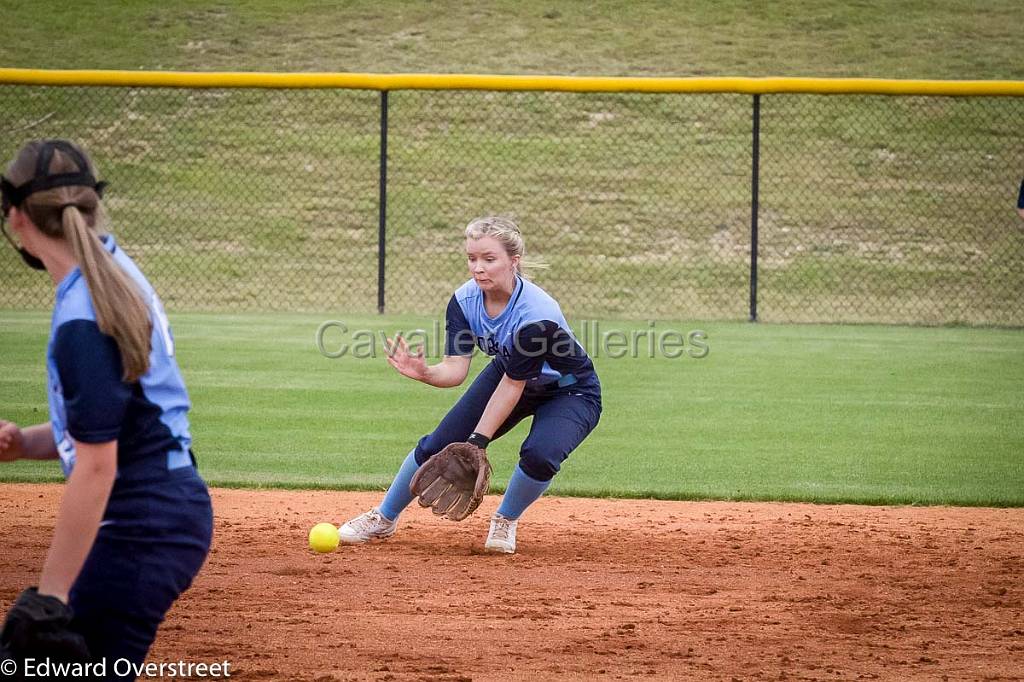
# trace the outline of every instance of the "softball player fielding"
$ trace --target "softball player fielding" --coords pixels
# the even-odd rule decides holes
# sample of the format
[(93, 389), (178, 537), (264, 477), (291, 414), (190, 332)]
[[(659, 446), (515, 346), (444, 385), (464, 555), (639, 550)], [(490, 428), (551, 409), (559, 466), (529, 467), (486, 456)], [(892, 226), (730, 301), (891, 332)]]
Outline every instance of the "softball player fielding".
[(517, 224), (505, 217), (485, 217), (470, 222), (465, 231), (468, 266), (472, 277), (452, 295), (446, 312), (446, 354), (439, 364), (427, 365), (421, 352), (411, 352), (405, 340), (397, 336), (387, 361), (402, 375), (441, 388), (460, 386), (467, 377), (476, 346), (493, 359), (433, 431), (421, 439), (405, 459), (380, 505), (340, 526), (339, 535), (341, 542), (358, 543), (390, 537), (396, 530), (399, 516), (414, 497), (409, 485), (420, 466), (451, 443), (468, 442), (483, 449), (529, 415), (533, 417), (532, 427), (520, 450), (520, 457), (499, 507), (492, 518), (484, 549), (506, 553), (515, 553), (517, 524), (524, 511), (545, 492), (565, 459), (597, 425), (601, 411), (601, 387), (592, 362), (573, 335), (556, 300), (523, 276), (524, 241)]

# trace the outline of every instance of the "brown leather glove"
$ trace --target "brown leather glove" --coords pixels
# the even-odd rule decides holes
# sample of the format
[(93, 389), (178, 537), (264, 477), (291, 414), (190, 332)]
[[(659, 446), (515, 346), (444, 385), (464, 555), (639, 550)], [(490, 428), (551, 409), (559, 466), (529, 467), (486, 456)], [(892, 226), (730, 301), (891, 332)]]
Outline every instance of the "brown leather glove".
[(456, 521), (464, 520), (477, 509), (488, 489), (491, 472), (491, 467), (484, 450), (470, 443), (461, 442), (451, 444), (432, 457), (418, 469), (410, 483), (410, 489), (413, 495), (418, 497), (419, 504), (424, 507), (431, 507), (434, 514)]

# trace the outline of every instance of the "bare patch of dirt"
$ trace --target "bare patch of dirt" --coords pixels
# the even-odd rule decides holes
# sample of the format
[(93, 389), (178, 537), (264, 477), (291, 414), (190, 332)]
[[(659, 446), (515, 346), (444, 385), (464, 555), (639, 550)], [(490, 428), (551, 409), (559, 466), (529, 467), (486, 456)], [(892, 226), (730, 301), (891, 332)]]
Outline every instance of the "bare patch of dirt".
[[(520, 522), (517, 555), (486, 555), (481, 548), (497, 498), (489, 496), (475, 516), (459, 524), (440, 520), (413, 504), (392, 539), (318, 555), (306, 548), (307, 530), (321, 520), (338, 524), (380, 501), (377, 493), (215, 490), (216, 536), (210, 559), (192, 589), (174, 606), (151, 652), (150, 661), (230, 662), (231, 680), (459, 680), (588, 678), (731, 679), (838, 679), (963, 680), (1024, 678), (1024, 509), (929, 508), (604, 500), (544, 498)], [(36, 580), (53, 527), (61, 485), (4, 485), (0, 603), (6, 609), (20, 589)]]

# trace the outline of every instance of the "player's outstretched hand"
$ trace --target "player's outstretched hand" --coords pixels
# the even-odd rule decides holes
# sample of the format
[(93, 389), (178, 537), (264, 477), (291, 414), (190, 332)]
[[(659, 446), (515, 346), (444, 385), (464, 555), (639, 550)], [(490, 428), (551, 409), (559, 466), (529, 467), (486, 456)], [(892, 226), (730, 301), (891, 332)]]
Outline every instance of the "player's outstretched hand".
[(423, 381), (427, 374), (427, 367), (422, 349), (412, 352), (406, 341), (401, 335), (397, 335), (395, 340), (387, 339), (388, 347), (387, 360), (391, 366), (403, 375), (416, 380)]
[(24, 440), (23, 435), (19, 427), (12, 423), (4, 420), (0, 420), (0, 462), (6, 462), (13, 461), (22, 456), (23, 452)]
[(56, 662), (87, 663), (92, 659), (82, 635), (70, 629), (72, 613), (69, 607), (56, 597), (40, 594), (34, 587), (23, 590), (8, 613), (0, 633), (0, 646), (6, 649), (7, 654), (19, 659), (32, 658), (48, 658)]
[(419, 468), (410, 483), (410, 489), (413, 495), (418, 497), (419, 504), (424, 507), (431, 507), (435, 515), (458, 521), (465, 519), (477, 509), (488, 489), (491, 472), (491, 467), (484, 450), (470, 443), (461, 442), (451, 444), (432, 457)]

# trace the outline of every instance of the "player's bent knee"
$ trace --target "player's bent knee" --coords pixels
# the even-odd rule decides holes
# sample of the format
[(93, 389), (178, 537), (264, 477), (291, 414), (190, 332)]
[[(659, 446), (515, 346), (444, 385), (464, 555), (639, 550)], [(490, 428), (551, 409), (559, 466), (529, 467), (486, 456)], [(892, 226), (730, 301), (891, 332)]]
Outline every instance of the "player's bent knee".
[(524, 447), (521, 451), (519, 465), (523, 472), (529, 477), (542, 482), (551, 480), (559, 471), (561, 462), (566, 458), (559, 453), (542, 452), (532, 447)]
[(422, 466), (428, 459), (439, 451), (430, 449), (429, 436), (423, 436), (417, 444), (414, 451), (414, 457), (417, 465)]
[(421, 438), (415, 449), (414, 456), (417, 464), (422, 465), (430, 458), (449, 445), (451, 441), (439, 438), (433, 433), (431, 433)]

